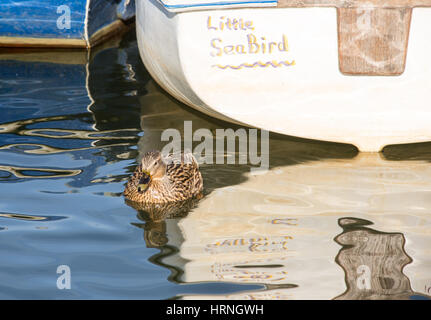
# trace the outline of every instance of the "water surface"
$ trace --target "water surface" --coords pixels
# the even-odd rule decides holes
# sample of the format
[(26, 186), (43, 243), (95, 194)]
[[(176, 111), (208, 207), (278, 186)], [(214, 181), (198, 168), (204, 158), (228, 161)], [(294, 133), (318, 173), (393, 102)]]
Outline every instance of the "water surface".
[[(270, 134), (270, 171), (262, 175), (250, 175), (250, 165), (201, 165), (206, 197), (180, 212), (169, 208), (142, 208), (125, 203), (122, 193), (124, 184), (144, 152), (162, 147), (161, 134), (166, 127), (183, 131), (184, 121), (192, 121), (194, 129), (239, 128), (233, 125), (207, 117), (177, 102), (155, 84), (140, 61), (135, 36), (132, 31), (87, 53), (83, 51), (6, 51), (0, 53), (0, 213), (0, 298), (7, 299), (137, 299), (197, 298), (202, 299), (344, 299), (398, 299), (429, 298), (431, 288), (431, 144), (387, 147), (382, 154), (358, 154), (355, 147)], [(61, 265), (69, 265), (72, 275), (71, 290), (58, 290), (56, 269)]]

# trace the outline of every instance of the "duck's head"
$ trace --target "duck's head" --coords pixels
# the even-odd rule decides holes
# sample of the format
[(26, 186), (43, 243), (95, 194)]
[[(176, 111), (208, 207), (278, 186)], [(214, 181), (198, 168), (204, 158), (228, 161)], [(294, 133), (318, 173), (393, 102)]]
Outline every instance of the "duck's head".
[(138, 169), (141, 173), (140, 178), (138, 185), (138, 192), (145, 192), (148, 188), (152, 181), (161, 179), (165, 176), (166, 172), (166, 164), (163, 159), (161, 152), (157, 151), (150, 151), (145, 154), (142, 159)]

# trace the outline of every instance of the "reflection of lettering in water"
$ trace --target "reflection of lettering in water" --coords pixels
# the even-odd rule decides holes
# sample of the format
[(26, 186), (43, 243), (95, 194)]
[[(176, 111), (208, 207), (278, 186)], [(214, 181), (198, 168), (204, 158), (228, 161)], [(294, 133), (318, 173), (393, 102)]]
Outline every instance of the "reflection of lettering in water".
[(225, 263), (216, 262), (211, 267), (211, 273), (219, 280), (249, 282), (269, 283), (267, 282), (275, 283), (285, 281), (288, 273), (285, 269), (285, 263), (286, 257), (275, 260), (276, 259), (247, 260), (239, 262)]
[(373, 223), (366, 220), (354, 218), (341, 218), (338, 223), (343, 229), (342, 233), (336, 237), (335, 241), (342, 246), (340, 251), (336, 258), (336, 262), (341, 266), (346, 274), (345, 282), (348, 290), (334, 299), (408, 299), (414, 295), (422, 295), (413, 291), (408, 278), (403, 272), (403, 268), (412, 261), (404, 250), (405, 240), (404, 235), (400, 233), (388, 233), (377, 231), (366, 226)]
[(206, 245), (205, 251), (213, 255), (231, 253), (235, 253), (272, 254), (276, 254), (277, 258), (255, 259), (245, 260), (230, 262), (216, 262), (211, 265), (211, 273), (219, 280), (223, 281), (246, 282), (272, 284), (280, 283), (287, 280), (287, 272), (285, 267), (287, 256), (283, 255), (279, 256), (280, 253), (287, 252), (288, 248), (288, 242), (293, 239), (291, 236), (273, 236), (271, 237), (241, 238), (227, 239), (217, 241)]
[[(285, 283), (288, 279), (287, 262), (290, 258), (288, 254), (288, 245), (294, 237), (286, 235), (272, 236), (266, 236), (225, 238), (214, 240), (203, 247), (206, 256), (211, 255), (214, 259), (210, 259), (207, 266), (213, 280), (232, 283), (257, 284), (265, 285), (265, 289), (260, 291), (241, 292), (240, 297), (244, 299), (285, 299), (291, 296), (285, 289), (296, 288), (295, 284)], [(178, 225), (179, 219), (186, 217), (188, 212), (195, 206), (197, 202), (179, 206), (161, 205), (138, 203), (126, 200), (126, 203), (138, 211), (138, 219), (145, 223), (131, 223), (135, 226), (144, 229), (144, 237), (147, 247), (158, 248), (162, 251), (149, 258), (151, 262), (168, 269), (172, 272), (168, 279), (179, 282), (184, 282), (183, 274), (189, 261), (182, 258), (180, 248), (184, 240)], [(279, 218), (270, 220), (272, 224), (297, 225), (297, 219), (291, 218)], [(226, 254), (234, 259), (225, 260)]]
[(205, 251), (213, 254), (221, 252), (225, 253), (228, 252), (242, 252), (246, 251), (253, 252), (277, 252), (284, 251), (288, 250), (288, 240), (294, 239), (290, 236), (275, 236), (273, 237), (241, 238), (219, 240), (217, 242), (206, 245)]
[(287, 225), (294, 226), (298, 225), (298, 219), (296, 218), (281, 218), (277, 219), (273, 219), (271, 222), (271, 224), (283, 224)]

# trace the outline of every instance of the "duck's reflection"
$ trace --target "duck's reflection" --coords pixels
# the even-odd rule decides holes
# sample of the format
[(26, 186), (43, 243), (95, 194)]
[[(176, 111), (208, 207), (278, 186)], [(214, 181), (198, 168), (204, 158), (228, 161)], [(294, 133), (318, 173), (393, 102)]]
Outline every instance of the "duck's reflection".
[(149, 261), (161, 267), (168, 269), (171, 273), (168, 279), (177, 283), (181, 282), (181, 277), (183, 273), (183, 267), (187, 261), (182, 259), (178, 254), (180, 245), (184, 240), (181, 232), (178, 227), (178, 222), (183, 218), (197, 205), (198, 199), (190, 199), (186, 201), (176, 203), (156, 204), (148, 204), (135, 202), (125, 199), (125, 203), (137, 211), (137, 217), (141, 222), (131, 224), (144, 230), (143, 237), (147, 248), (157, 248), (161, 251), (149, 258)]
[(372, 229), (366, 226), (373, 224), (370, 221), (356, 218), (341, 218), (338, 222), (343, 231), (335, 240), (342, 248), (336, 258), (336, 262), (342, 267), (346, 275), (345, 279), (347, 290), (335, 299), (409, 299), (422, 297), (427, 298), (426, 296), (412, 290), (409, 279), (403, 272), (404, 267), (413, 261), (404, 250), (405, 238), (402, 233), (388, 233), (382, 232)]
[(168, 238), (166, 232), (166, 223), (164, 220), (160, 221), (153, 221), (149, 220), (144, 226), (144, 237), (146, 244), (148, 248), (159, 248), (165, 246), (168, 242)]
[(161, 248), (169, 243), (167, 232), (167, 223), (172, 222), (176, 224), (180, 219), (186, 217), (189, 212), (197, 205), (199, 199), (189, 199), (185, 201), (166, 203), (141, 203), (132, 201), (125, 199), (126, 204), (137, 210), (137, 218), (144, 223), (131, 223), (135, 226), (144, 229), (144, 239), (148, 248)]

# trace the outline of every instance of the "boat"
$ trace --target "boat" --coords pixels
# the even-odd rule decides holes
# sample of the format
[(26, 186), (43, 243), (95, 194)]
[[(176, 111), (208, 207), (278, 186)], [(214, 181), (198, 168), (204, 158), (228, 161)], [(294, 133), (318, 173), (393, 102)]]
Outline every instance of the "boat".
[(399, 0), (387, 2), (354, 0), (347, 3), (337, 0), (220, 1), (210, 0), (149, 0), (136, 2), (137, 39), (142, 60), (153, 78), (169, 93), (182, 102), (213, 117), (286, 135), (318, 140), (352, 144), (363, 152), (378, 152), (388, 145), (431, 141), (431, 110), (429, 103), (431, 96), (431, 61), (427, 58), (431, 53), (430, 0)]
[(66, 2), (55, 0), (41, 0), (29, 1), (3, 0), (0, 4), (0, 47), (55, 47), (78, 48), (88, 48), (94, 46), (126, 28), (127, 23), (134, 18), (135, 8), (134, 0), (73, 0)]

